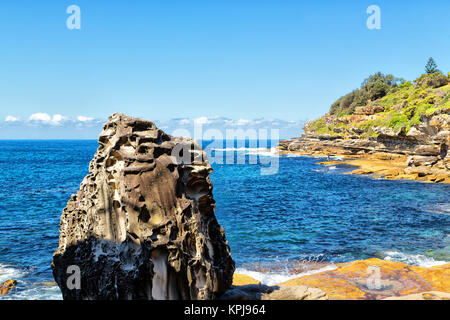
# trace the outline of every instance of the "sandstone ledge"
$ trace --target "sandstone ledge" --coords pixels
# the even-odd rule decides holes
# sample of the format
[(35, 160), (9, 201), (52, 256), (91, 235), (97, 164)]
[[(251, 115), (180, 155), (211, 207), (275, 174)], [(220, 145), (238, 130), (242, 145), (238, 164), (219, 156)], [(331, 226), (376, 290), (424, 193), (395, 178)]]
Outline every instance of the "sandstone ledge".
[[(285, 282), (284, 285), (305, 285), (315, 287), (321, 289), (329, 295), (331, 299), (379, 299), (396, 296), (415, 294), (427, 291), (435, 291), (450, 292), (450, 264), (428, 268), (407, 265), (402, 263), (373, 258), (365, 260), (359, 260), (349, 263), (340, 264), (337, 269), (307, 276), (302, 277)], [(368, 280), (371, 275), (370, 270), (375, 270), (376, 267), (379, 271), (380, 278), (379, 289), (371, 289), (368, 285)]]
[(279, 151), (279, 155), (286, 155), (293, 154), (303, 156), (311, 156), (326, 157), (330, 155), (344, 159), (341, 161), (324, 161), (317, 163), (323, 165), (341, 165), (343, 164), (355, 166), (357, 168), (349, 172), (350, 174), (371, 175), (376, 178), (392, 180), (408, 180), (429, 183), (450, 183), (450, 171), (446, 169), (436, 168), (425, 166), (408, 166), (408, 161), (411, 157), (381, 153), (353, 155), (338, 153), (333, 153), (327, 154), (320, 152), (314, 152), (310, 153), (306, 152), (288, 151)]
[(312, 288), (303, 285), (293, 286), (280, 285), (270, 286), (259, 284), (247, 284), (249, 285), (234, 286), (221, 297), (222, 300), (328, 300), (327, 294), (320, 289)]
[[(335, 300), (371, 300), (388, 299), (423, 300), (450, 299), (450, 264), (443, 265), (427, 268), (407, 265), (402, 263), (372, 258), (365, 260), (359, 260), (347, 263), (338, 264), (337, 269), (299, 277), (274, 286), (276, 288), (297, 287), (304, 291), (315, 292), (307, 297), (314, 299), (318, 298), (323, 299), (327, 298)], [(244, 286), (258, 281), (247, 276), (249, 283), (242, 282), (242, 275), (235, 275), (233, 285), (237, 288), (244, 288), (243, 292), (248, 289)], [(376, 289), (368, 285), (368, 279), (373, 274), (372, 270), (378, 270), (380, 280)], [(319, 292), (325, 293), (321, 296)]]
[(362, 157), (355, 159), (345, 159), (342, 161), (329, 161), (319, 162), (319, 164), (328, 165), (333, 165), (346, 164), (358, 167), (357, 169), (351, 171), (350, 174), (372, 175), (372, 177), (393, 180), (410, 180), (429, 183), (450, 183), (450, 172), (442, 169), (434, 169), (423, 167), (425, 166), (411, 167), (407, 166), (407, 158), (386, 159), (382, 159), (375, 157)]

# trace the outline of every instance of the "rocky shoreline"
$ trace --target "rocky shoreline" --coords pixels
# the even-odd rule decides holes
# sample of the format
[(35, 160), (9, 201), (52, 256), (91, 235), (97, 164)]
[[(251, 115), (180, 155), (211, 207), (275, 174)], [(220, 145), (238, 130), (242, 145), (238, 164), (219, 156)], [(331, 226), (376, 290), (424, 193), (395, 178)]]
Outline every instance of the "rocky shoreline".
[[(450, 263), (427, 268), (409, 265), (393, 261), (372, 258), (368, 259), (336, 264), (336, 269), (301, 276), (275, 285), (265, 285), (248, 275), (235, 273), (231, 288), (219, 297), (222, 300), (450, 300)], [(14, 280), (9, 280), (0, 284), (0, 296), (10, 293), (18, 283)]]
[[(303, 266), (293, 269), (292, 274), (300, 277), (271, 286), (265, 285), (246, 275), (234, 274), (235, 267), (225, 235), (214, 214), (215, 206), (209, 174), (212, 170), (201, 147), (194, 140), (169, 136), (155, 126), (153, 122), (115, 113), (103, 128), (97, 152), (90, 164), (90, 172), (81, 183), (79, 192), (71, 197), (61, 217), (59, 246), (54, 255), (52, 265), (54, 277), (65, 299), (178, 299), (195, 300), (214, 299), (237, 300), (316, 300), (339, 299), (371, 300), (388, 299), (450, 299), (450, 264), (426, 268), (375, 258), (338, 264), (336, 269), (320, 272), (320, 265), (315, 265), (317, 273), (301, 276)], [(406, 137), (399, 133), (386, 132), (376, 138), (334, 136), (317, 134), (307, 126), (302, 137), (281, 141), (278, 147), (279, 153), (321, 156), (340, 156), (343, 160), (322, 162), (327, 165), (344, 163), (359, 166), (353, 173), (374, 175), (385, 178), (418, 180), (426, 182), (449, 183), (449, 147), (449, 117), (443, 113), (430, 117), (429, 126), (417, 127), (419, 132), (428, 132), (428, 138)], [(14, 279), (0, 284), (0, 296), (9, 292), (18, 284)], [(182, 149), (190, 162), (180, 161), (177, 156)]]
[(427, 268), (413, 266), (397, 262), (372, 258), (365, 260), (359, 260), (351, 262), (338, 264), (336, 269), (298, 277), (270, 287), (263, 285), (255, 279), (246, 275), (236, 274), (234, 276), (232, 289), (227, 293), (227, 297), (235, 299), (254, 299), (258, 291), (261, 299), (317, 300), (379, 300), (383, 299), (420, 300), (450, 300), (450, 264), (446, 264)]
[(375, 137), (369, 138), (364, 136), (362, 131), (350, 125), (367, 120), (369, 116), (353, 116), (348, 129), (340, 129), (336, 125), (344, 120), (338, 117), (327, 117), (331, 127), (335, 126), (335, 135), (316, 133), (309, 122), (305, 126), (303, 136), (280, 141), (277, 147), (279, 154), (292, 154), (327, 157), (338, 157), (345, 161), (328, 161), (320, 163), (326, 165), (345, 164), (356, 165), (360, 169), (352, 170), (352, 174), (372, 174), (378, 178), (415, 180), (416, 181), (440, 183), (450, 183), (450, 155), (448, 151), (450, 143), (450, 115), (441, 113), (426, 118), (416, 127), (411, 128), (406, 135), (400, 129), (395, 131), (391, 128), (372, 128), (379, 134)]

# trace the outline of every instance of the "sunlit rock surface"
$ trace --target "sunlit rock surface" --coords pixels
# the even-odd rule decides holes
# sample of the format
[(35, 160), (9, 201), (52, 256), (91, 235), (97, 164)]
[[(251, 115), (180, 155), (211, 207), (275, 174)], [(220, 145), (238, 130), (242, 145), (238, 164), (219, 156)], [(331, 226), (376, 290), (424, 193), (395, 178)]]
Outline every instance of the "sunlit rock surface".
[(281, 300), (285, 299), (294, 300), (322, 300), (327, 299), (338, 300), (373, 300), (377, 299), (396, 300), (450, 300), (450, 264), (426, 268), (408, 265), (401, 263), (374, 258), (338, 264), (336, 269), (298, 277), (273, 286), (261, 285), (259, 281), (247, 275), (234, 274), (233, 287), (222, 298), (234, 300), (242, 300), (255, 299), (259, 300), (268, 299)]
[(328, 295), (330, 299), (381, 299), (389, 297), (401, 297), (431, 291), (450, 292), (450, 264), (426, 268), (407, 265), (403, 263), (372, 258), (373, 259), (359, 260), (348, 263), (339, 264), (337, 269), (310, 275), (307, 275), (284, 282), (280, 285), (295, 286), (302, 285), (317, 288), (323, 291)]
[(10, 280), (8, 280), (2, 283), (0, 283), (0, 296), (5, 295), (10, 292), (10, 291), (16, 287), (17, 283), (17, 281), (12, 279)]
[(221, 299), (228, 300), (328, 300), (327, 294), (321, 290), (316, 288), (311, 288), (303, 285), (293, 286), (278, 285), (270, 286), (259, 284), (248, 284), (246, 285), (234, 286), (221, 297)]
[[(212, 170), (201, 147), (194, 141), (188, 138), (178, 138), (167, 135), (152, 122), (115, 113), (104, 126), (99, 139), (99, 147), (90, 165), (90, 172), (84, 179), (77, 194), (72, 196), (61, 216), (59, 246), (55, 253), (52, 265), (54, 277), (66, 299), (215, 299), (231, 286), (234, 267), (225, 233), (214, 216), (215, 203), (212, 193), (212, 184), (208, 176)], [(80, 289), (76, 287), (76, 270), (68, 266), (77, 266), (80, 270)]]

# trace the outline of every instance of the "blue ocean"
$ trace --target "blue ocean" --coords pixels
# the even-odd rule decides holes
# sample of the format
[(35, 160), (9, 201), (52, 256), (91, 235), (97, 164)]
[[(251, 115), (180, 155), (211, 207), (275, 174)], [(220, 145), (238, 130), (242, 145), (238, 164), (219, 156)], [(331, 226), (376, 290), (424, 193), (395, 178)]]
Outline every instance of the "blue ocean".
[[(228, 149), (224, 152), (245, 159), (241, 164), (213, 164), (214, 173), (210, 176), (213, 182), (217, 218), (225, 230), (238, 271), (251, 275), (270, 285), (299, 275), (292, 271), (300, 266), (316, 265), (315, 270), (304, 267), (305, 272), (315, 272), (332, 268), (335, 263), (375, 257), (426, 266), (442, 264), (450, 261), (450, 189), (449, 185), (375, 179), (370, 177), (345, 174), (352, 167), (341, 165), (327, 167), (319, 165), (321, 158), (284, 156), (277, 158), (277, 173), (270, 175), (261, 175), (261, 168), (268, 165), (262, 160), (277, 156), (272, 152), (263, 152), (245, 147)], [(58, 245), (59, 223), (60, 214), (70, 196), (78, 190), (80, 182), (88, 172), (88, 165), (97, 148), (97, 141), (0, 141), (0, 261), (0, 282), (10, 279), (18, 279), (17, 289), (2, 299), (62, 299), (59, 290), (54, 284), (50, 266), (52, 255)]]

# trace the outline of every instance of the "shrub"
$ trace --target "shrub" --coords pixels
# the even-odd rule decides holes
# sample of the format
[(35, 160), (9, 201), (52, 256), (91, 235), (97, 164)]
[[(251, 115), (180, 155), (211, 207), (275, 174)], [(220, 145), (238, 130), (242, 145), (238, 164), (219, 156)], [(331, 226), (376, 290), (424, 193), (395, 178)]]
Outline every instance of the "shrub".
[(361, 85), (360, 89), (355, 90), (348, 94), (338, 99), (330, 108), (330, 114), (335, 115), (352, 115), (357, 107), (367, 105), (367, 102), (379, 99), (396, 90), (398, 86), (404, 83), (404, 79), (397, 78), (392, 75), (385, 75), (379, 72), (366, 78)]
[(354, 111), (356, 106), (359, 105), (364, 105), (368, 101), (363, 99), (365, 98), (359, 93), (359, 89), (354, 91), (342, 97), (335, 102), (330, 109), (330, 114), (334, 115), (338, 115), (342, 116), (343, 115), (352, 114)]
[(409, 120), (407, 116), (403, 114), (395, 114), (394, 117), (393, 115), (389, 121), (388, 126), (393, 128), (396, 129), (397, 129), (403, 126), (406, 126)]
[(440, 72), (439, 71), (431, 74), (424, 74), (420, 77), (415, 80), (416, 85), (420, 87), (427, 86), (433, 88), (437, 88), (448, 84), (449, 82), (449, 78)]

